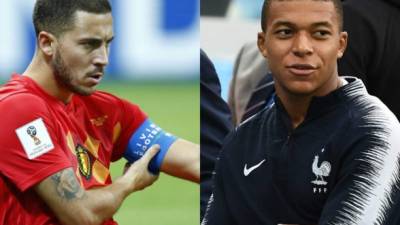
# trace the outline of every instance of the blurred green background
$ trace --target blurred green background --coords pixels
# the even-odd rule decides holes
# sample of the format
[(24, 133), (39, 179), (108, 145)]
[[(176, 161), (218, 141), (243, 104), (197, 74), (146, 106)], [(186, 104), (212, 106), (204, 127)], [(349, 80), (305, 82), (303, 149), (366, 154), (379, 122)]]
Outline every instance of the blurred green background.
[[(149, 116), (153, 121), (165, 130), (192, 142), (199, 143), (200, 117), (200, 111), (199, 82), (193, 82), (163, 83), (131, 83), (105, 82), (98, 88), (128, 100), (140, 106)], [(200, 223), (199, 212), (199, 196), (200, 190), (199, 185), (190, 182), (177, 179), (164, 174), (161, 174), (157, 182), (151, 186), (142, 191), (131, 194), (124, 202), (114, 218), (121, 225), (196, 225)], [(114, 179), (121, 175), (125, 160), (121, 160), (111, 166), (111, 173)]]

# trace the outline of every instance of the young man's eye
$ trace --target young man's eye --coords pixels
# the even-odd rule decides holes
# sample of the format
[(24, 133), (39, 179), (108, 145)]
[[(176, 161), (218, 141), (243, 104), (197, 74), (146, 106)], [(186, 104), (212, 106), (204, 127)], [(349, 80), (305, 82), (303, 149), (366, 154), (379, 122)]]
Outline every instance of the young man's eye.
[(101, 42), (95, 41), (89, 41), (81, 43), (83, 47), (87, 48), (88, 49), (93, 49), (99, 47), (101, 44)]
[(80, 44), (82, 45), (82, 46), (87, 49), (91, 49), (95, 47), (94, 46), (93, 43), (89, 42), (85, 42)]
[(92, 48), (92, 45), (89, 43), (82, 43), (82, 47), (83, 46), (86, 48)]
[(331, 33), (328, 31), (323, 30), (319, 30), (319, 31), (314, 32), (314, 37), (322, 39), (327, 38)]
[(275, 34), (276, 35), (280, 38), (285, 38), (290, 37), (293, 33), (294, 32), (290, 29), (280, 29), (276, 31)]

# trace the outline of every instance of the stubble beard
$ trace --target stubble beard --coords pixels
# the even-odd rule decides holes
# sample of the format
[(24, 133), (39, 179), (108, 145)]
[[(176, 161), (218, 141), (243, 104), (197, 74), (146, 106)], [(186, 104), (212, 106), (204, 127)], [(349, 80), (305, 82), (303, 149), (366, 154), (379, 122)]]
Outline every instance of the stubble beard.
[(84, 96), (88, 96), (92, 94), (94, 90), (88, 88), (82, 87), (76, 84), (73, 84), (73, 77), (72, 72), (66, 65), (66, 64), (62, 58), (60, 53), (61, 52), (57, 51), (52, 62), (52, 66), (54, 71), (54, 74), (56, 81), (59, 85), (76, 94)]

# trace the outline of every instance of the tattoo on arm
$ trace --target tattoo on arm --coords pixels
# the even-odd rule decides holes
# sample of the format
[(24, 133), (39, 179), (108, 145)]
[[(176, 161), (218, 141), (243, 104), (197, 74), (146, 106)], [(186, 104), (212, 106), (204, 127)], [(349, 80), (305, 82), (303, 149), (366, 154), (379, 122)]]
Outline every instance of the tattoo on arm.
[(73, 169), (66, 169), (52, 175), (51, 178), (55, 186), (54, 186), (58, 195), (62, 198), (68, 200), (81, 199), (85, 197), (85, 195), (84, 191), (80, 185), (72, 170)]

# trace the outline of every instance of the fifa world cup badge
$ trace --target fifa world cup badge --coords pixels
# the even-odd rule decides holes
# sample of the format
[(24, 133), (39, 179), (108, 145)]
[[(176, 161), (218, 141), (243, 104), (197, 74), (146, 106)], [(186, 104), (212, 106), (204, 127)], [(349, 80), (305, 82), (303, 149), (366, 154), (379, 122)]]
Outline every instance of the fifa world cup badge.
[(15, 130), (16, 134), (24, 149), (27, 156), (30, 160), (34, 159), (39, 156), (46, 153), (54, 148), (54, 146), (45, 124), (42, 118), (38, 118), (37, 120), (31, 121)]
[(35, 145), (39, 145), (41, 142), (41, 140), (35, 135), (37, 135), (37, 131), (35, 127), (36, 126), (29, 126), (27, 129), (27, 133), (33, 140), (35, 144)]

